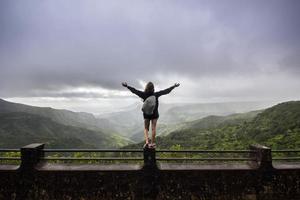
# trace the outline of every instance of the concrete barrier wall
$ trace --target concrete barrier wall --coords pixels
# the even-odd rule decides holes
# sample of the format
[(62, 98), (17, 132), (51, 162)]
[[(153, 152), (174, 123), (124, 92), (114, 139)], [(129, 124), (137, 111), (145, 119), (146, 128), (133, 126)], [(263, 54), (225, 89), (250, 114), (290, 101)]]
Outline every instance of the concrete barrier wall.
[[(269, 200), (300, 200), (300, 165), (295, 164), (291, 165), (286, 164), (273, 166), (268, 153), (264, 152), (259, 152), (259, 157), (257, 163), (228, 165), (229, 164), (210, 165), (157, 163), (152, 158), (148, 156), (143, 165), (130, 164), (110, 165), (98, 165), (52, 164), (45, 162), (41, 162), (37, 157), (44, 156), (36, 149), (41, 148), (33, 145), (28, 149), (23, 151), (23, 157), (21, 166), (6, 166), (2, 165), (0, 168), (0, 200), (71, 200), (108, 200), (112, 199), (121, 200), (127, 199), (132, 200), (152, 199), (163, 200), (167, 199), (174, 200), (180, 199), (197, 200), (258, 200), (262, 199)], [(30, 148), (35, 149), (30, 153)], [(268, 162), (263, 162), (265, 158)]]

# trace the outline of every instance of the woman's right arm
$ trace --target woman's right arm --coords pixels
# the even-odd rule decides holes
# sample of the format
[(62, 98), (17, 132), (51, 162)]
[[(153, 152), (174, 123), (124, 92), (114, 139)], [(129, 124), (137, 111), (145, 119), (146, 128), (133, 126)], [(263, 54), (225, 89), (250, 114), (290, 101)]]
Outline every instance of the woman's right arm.
[(144, 98), (144, 92), (137, 90), (134, 88), (126, 84), (128, 83), (124, 82), (123, 81), (122, 85), (127, 88), (133, 93), (140, 97), (140, 98)]

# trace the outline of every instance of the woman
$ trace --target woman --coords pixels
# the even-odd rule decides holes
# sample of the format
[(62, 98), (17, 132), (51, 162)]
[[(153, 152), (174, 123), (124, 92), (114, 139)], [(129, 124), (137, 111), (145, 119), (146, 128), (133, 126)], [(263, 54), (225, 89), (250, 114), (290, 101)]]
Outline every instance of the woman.
[[(154, 148), (156, 147), (155, 143), (156, 127), (157, 121), (159, 117), (158, 108), (159, 103), (158, 102), (158, 98), (163, 95), (165, 95), (171, 92), (174, 88), (179, 86), (181, 84), (177, 83), (176, 83), (172, 86), (164, 90), (159, 91), (155, 92), (153, 83), (152, 82), (148, 82), (143, 93), (143, 91), (136, 90), (134, 87), (128, 86), (126, 82), (121, 83), (123, 86), (128, 88), (131, 92), (142, 98), (144, 102), (148, 97), (154, 95), (156, 99), (156, 103), (154, 109), (153, 114), (149, 115), (143, 113), (144, 121), (144, 129), (145, 143), (145, 147)], [(152, 135), (151, 142), (149, 145), (148, 131), (149, 133), (150, 120), (151, 121)]]

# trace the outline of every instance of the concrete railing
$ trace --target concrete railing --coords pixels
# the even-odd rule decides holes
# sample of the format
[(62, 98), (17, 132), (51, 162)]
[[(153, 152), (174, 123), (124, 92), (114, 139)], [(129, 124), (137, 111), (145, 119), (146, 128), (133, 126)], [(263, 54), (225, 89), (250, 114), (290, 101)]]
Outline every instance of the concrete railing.
[[(143, 157), (133, 158), (128, 160), (141, 160), (142, 164), (76, 164), (52, 163), (47, 161), (51, 159), (44, 154), (48, 152), (55, 152), (56, 150), (44, 149), (44, 144), (31, 144), (21, 148), (20, 166), (8, 165), (0, 165), (0, 200), (18, 199), (22, 200), (75, 199), (167, 199), (199, 199), (203, 200), (212, 199), (226, 199), (230, 200), (239, 199), (267, 199), (273, 200), (300, 199), (300, 163), (290, 163), (276, 164), (272, 163), (272, 152), (270, 148), (259, 145), (251, 145), (249, 150), (241, 151), (215, 151), (189, 150), (179, 151), (146, 149), (142, 150), (66, 150), (58, 150), (62, 152), (91, 152), (95, 151), (102, 152), (129, 152), (140, 153)], [(207, 154), (212, 153), (245, 153), (248, 157), (216, 158), (209, 158), (205, 157), (191, 158), (182, 157), (178, 158), (163, 158), (158, 155), (165, 152), (178, 154), (199, 153)], [(230, 164), (226, 163), (210, 164), (210, 161), (245, 161), (247, 162)], [(191, 161), (205, 161), (201, 164), (176, 162), (171, 164), (170, 161), (180, 161), (185, 159)], [(299, 151), (287, 150), (276, 151), (298, 153)], [(59, 160), (69, 160), (64, 157)], [(119, 160), (127, 160), (121, 158), (115, 158)], [(85, 158), (75, 158), (86, 160)], [(101, 160), (101, 157), (95, 159)], [(298, 156), (293, 158), (297, 160)]]

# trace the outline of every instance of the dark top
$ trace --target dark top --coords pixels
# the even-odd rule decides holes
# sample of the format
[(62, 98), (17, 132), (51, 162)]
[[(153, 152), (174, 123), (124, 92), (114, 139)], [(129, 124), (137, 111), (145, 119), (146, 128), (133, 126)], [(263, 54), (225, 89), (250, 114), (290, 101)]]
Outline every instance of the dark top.
[(141, 91), (137, 90), (134, 88), (130, 86), (127, 86), (127, 87), (130, 91), (138, 96), (143, 99), (144, 102), (149, 96), (154, 95), (156, 98), (156, 105), (154, 109), (154, 111), (152, 115), (148, 115), (144, 114), (144, 119), (157, 119), (159, 116), (158, 109), (159, 103), (158, 98), (163, 95), (169, 94), (175, 87), (176, 86), (172, 86), (168, 88), (167, 89), (152, 93), (148, 93)]

